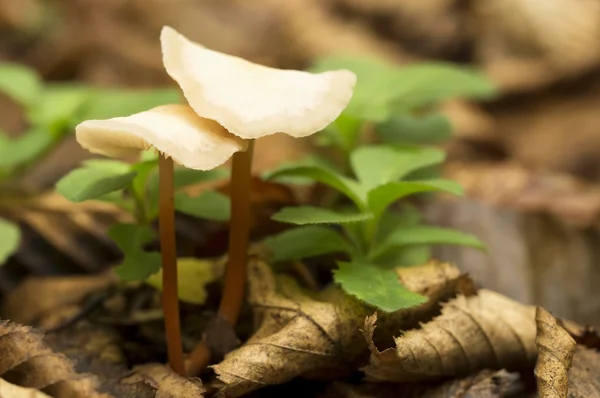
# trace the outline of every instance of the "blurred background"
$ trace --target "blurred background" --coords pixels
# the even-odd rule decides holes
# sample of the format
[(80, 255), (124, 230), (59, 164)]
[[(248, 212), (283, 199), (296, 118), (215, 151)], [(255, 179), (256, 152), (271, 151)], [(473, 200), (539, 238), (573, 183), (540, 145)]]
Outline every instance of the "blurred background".
[[(78, 81), (101, 87), (173, 87), (162, 66), (158, 36), (163, 25), (170, 25), (204, 46), (264, 64), (284, 68), (306, 68), (315, 58), (336, 53), (379, 57), (398, 64), (442, 60), (475, 67), (485, 72), (499, 88), (499, 99), (483, 104), (454, 101), (443, 106), (454, 127), (454, 136), (445, 146), (449, 156), (443, 173), (464, 185), (467, 195), (461, 199), (441, 199), (428, 205), (426, 212), (429, 222), (477, 234), (488, 246), (487, 254), (455, 247), (437, 249), (437, 258), (453, 262), (472, 275), (480, 286), (496, 290), (523, 302), (543, 305), (557, 315), (600, 327), (600, 141), (600, 2), (591, 0), (424, 0), (57, 0), (0, 0), (0, 60), (25, 64), (36, 69), (46, 81)], [(83, 228), (101, 242), (103, 225), (110, 224), (110, 211), (96, 206), (85, 211), (95, 216), (92, 224), (72, 215), (60, 219), (61, 207), (56, 204), (23, 211), (19, 218), (29, 239), (25, 244), (39, 244), (34, 254), (22, 250), (0, 271), (0, 286), (6, 293), (27, 275), (94, 271), (115, 254), (97, 254), (78, 232)], [(48, 187), (88, 155), (70, 137), (23, 178), (29, 186)], [(255, 170), (261, 171), (303, 154), (301, 144), (274, 135), (257, 148)], [(12, 137), (18, 135), (24, 123), (23, 112), (10, 99), (0, 96), (0, 128)], [(36, 265), (50, 247), (54, 248), (55, 264), (51, 267)]]

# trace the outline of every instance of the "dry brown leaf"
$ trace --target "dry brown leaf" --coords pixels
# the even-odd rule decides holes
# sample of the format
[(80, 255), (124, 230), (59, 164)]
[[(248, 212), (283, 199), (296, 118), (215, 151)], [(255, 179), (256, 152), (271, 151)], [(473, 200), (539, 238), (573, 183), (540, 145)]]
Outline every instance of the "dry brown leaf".
[[(133, 374), (120, 381), (125, 385), (134, 385), (138, 383), (143, 383), (151, 387), (155, 391), (152, 397), (159, 398), (198, 398), (204, 396), (205, 390), (200, 379), (194, 378), (185, 378), (175, 373), (165, 365), (159, 364), (148, 364), (134, 368)], [(141, 397), (136, 394), (136, 398)]]
[(430, 383), (408, 383), (404, 384), (394, 383), (364, 383), (356, 386), (344, 383), (334, 382), (323, 395), (323, 398), (391, 398), (399, 397), (406, 398), (468, 398), (472, 397), (483, 398), (502, 398), (521, 391), (523, 387), (519, 380), (518, 374), (510, 373), (504, 370), (496, 371), (485, 370), (461, 379), (454, 380), (440, 384)]
[(10, 383), (0, 378), (0, 398), (51, 398), (50, 396), (38, 390), (34, 389), (21, 387)]
[(433, 380), (446, 377), (459, 377), (484, 369), (520, 369), (533, 365), (536, 358), (534, 308), (523, 305), (489, 290), (480, 290), (477, 296), (468, 297), (461, 296), (445, 304), (441, 315), (422, 325), (420, 329), (408, 331), (395, 339), (396, 347), (379, 352), (372, 339), (377, 319), (376, 314), (365, 319), (364, 336), (371, 348), (371, 363), (363, 369), (370, 381), (381, 381), (399, 382), (427, 380)]
[(568, 389), (569, 393), (568, 398), (593, 398), (600, 397), (600, 377), (598, 376), (600, 367), (600, 353), (597, 351), (577, 346), (573, 359), (571, 368), (569, 372)]
[(489, 204), (530, 212), (546, 212), (554, 215), (563, 220), (582, 227), (600, 225), (600, 188), (595, 185), (585, 183), (565, 174), (537, 173), (513, 163), (485, 164), (468, 164), (459, 162), (448, 164), (444, 171), (447, 177), (457, 181), (464, 187), (466, 195), (484, 201)]
[(534, 371), (537, 381), (539, 398), (566, 398), (568, 386), (568, 375), (576, 344), (574, 340), (565, 329), (558, 325), (556, 319), (546, 310), (538, 306), (536, 310), (536, 319), (537, 329), (536, 344), (539, 352), (536, 366)]
[[(275, 276), (268, 265), (261, 260), (253, 259), (249, 264), (249, 302), (253, 308), (257, 331), (242, 347), (226, 356), (225, 360), (213, 367), (225, 386), (220, 394), (228, 396), (238, 396), (267, 385), (279, 384), (310, 371), (317, 371), (323, 368), (334, 369), (355, 368), (357, 360), (362, 360), (368, 351), (359, 331), (362, 320), (372, 310), (334, 287), (316, 295), (303, 291), (293, 279), (283, 276)], [(400, 279), (410, 289), (433, 298), (430, 303), (393, 314), (386, 321), (387, 326), (396, 330), (402, 325), (409, 325), (432, 316), (436, 306), (434, 301), (442, 297), (449, 298), (465, 283), (459, 271), (447, 264), (432, 263), (421, 267), (410, 267), (400, 272)], [(325, 377), (332, 374), (325, 372)]]
[(110, 398), (110, 395), (104, 394), (97, 391), (97, 380), (95, 376), (90, 374), (80, 374), (75, 371), (73, 363), (66, 356), (54, 352), (44, 343), (42, 334), (28, 327), (5, 321), (0, 321), (0, 367), (0, 377), (11, 383), (24, 387), (33, 388), (40, 390), (58, 398)]
[[(69, 306), (74, 306), (78, 309), (82, 301), (89, 295), (106, 289), (117, 282), (116, 277), (111, 271), (103, 274), (90, 276), (44, 277), (33, 277), (26, 279), (23, 283), (7, 296), (3, 303), (1, 310), (2, 316), (15, 322), (25, 324), (31, 324), (43, 317)], [(44, 324), (43, 328), (50, 328), (54, 325)]]

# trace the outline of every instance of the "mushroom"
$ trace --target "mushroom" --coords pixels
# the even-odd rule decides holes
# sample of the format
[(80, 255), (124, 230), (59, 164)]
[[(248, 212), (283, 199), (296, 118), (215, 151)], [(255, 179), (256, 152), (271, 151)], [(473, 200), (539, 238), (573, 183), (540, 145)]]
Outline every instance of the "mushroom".
[[(305, 137), (320, 131), (336, 119), (350, 101), (356, 81), (355, 73), (347, 70), (330, 71), (316, 74), (302, 71), (277, 69), (255, 64), (241, 58), (217, 52), (191, 41), (172, 28), (165, 26), (160, 34), (164, 66), (167, 72), (179, 85), (187, 101), (199, 116), (216, 121), (234, 135), (249, 141), (247, 150), (233, 155), (231, 179), (231, 212), (228, 267), (219, 315), (232, 325), (236, 323), (242, 305), (245, 287), (248, 240), (250, 225), (250, 202), (249, 195), (254, 139), (277, 133), (284, 133), (294, 137)], [(191, 355), (190, 360), (201, 355), (199, 346)]]
[(159, 154), (159, 223), (163, 276), (162, 304), (164, 312), (168, 357), (171, 368), (180, 374), (184, 375), (184, 367), (179, 315), (174, 217), (174, 162), (191, 169), (200, 170), (210, 170), (222, 165), (236, 152), (246, 150), (247, 142), (231, 134), (219, 124), (212, 120), (199, 117), (188, 105), (166, 105), (125, 117), (119, 117), (106, 120), (87, 120), (76, 126), (76, 138), (79, 144), (90, 152), (110, 157), (123, 157), (154, 148)]

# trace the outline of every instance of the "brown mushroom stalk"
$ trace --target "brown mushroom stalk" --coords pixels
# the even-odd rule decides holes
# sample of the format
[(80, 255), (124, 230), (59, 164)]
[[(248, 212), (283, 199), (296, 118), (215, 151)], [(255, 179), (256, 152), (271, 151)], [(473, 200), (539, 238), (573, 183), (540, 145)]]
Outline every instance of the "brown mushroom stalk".
[(162, 304), (164, 313), (164, 321), (169, 365), (176, 372), (181, 375), (185, 373), (183, 357), (179, 307), (177, 265), (176, 244), (174, 214), (174, 168), (172, 158), (159, 154), (159, 223), (161, 254), (162, 258), (163, 276)]

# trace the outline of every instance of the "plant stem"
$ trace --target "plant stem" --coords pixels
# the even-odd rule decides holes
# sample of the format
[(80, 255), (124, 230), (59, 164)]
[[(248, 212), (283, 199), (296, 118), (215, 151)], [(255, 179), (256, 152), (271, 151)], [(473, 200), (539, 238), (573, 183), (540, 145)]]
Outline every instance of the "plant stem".
[(174, 173), (173, 160), (161, 154), (159, 158), (159, 224), (163, 274), (162, 303), (164, 314), (168, 359), (170, 367), (181, 376), (185, 373), (183, 357), (179, 313), (177, 266), (174, 212)]
[[(229, 228), (229, 251), (228, 262), (223, 293), (218, 314), (232, 326), (236, 325), (244, 299), (247, 268), (247, 257), (251, 219), (251, 204), (250, 200), (251, 178), (251, 168), (254, 144), (254, 140), (250, 140), (246, 151), (235, 153), (232, 158), (231, 189), (231, 218)], [(212, 355), (206, 341), (201, 341), (189, 355), (186, 366), (188, 376), (198, 376), (210, 363)]]

